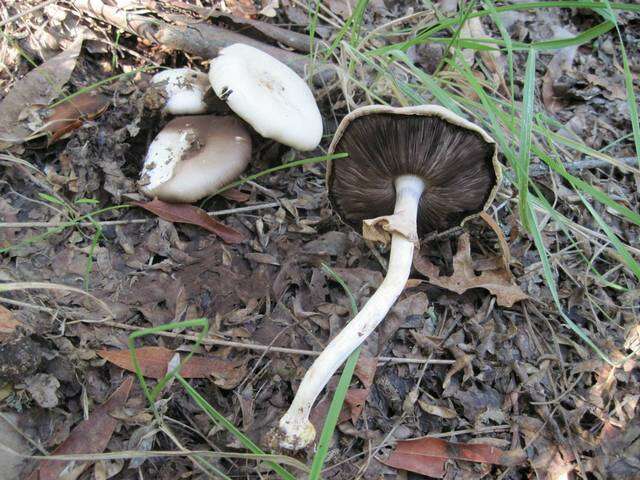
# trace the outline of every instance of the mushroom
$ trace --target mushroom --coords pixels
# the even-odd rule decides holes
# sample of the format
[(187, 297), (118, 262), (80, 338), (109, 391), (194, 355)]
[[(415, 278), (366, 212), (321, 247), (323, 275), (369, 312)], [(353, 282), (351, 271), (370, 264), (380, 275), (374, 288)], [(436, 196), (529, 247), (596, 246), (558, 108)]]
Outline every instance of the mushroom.
[(328, 345), (306, 373), (288, 410), (279, 422), (280, 446), (289, 449), (303, 448), (315, 438), (315, 430), (308, 418), (312, 405), (332, 376), (349, 355), (366, 339), (384, 318), (403, 290), (410, 274), (414, 248), (424, 234), (451, 228), (478, 214), (492, 202), (500, 179), (500, 170), (495, 142), (484, 130), (440, 106), (425, 105), (415, 107), (399, 108), (376, 106), (359, 108), (345, 117), (339, 126), (328, 152), (343, 151), (349, 153), (349, 158), (327, 165), (327, 184), (330, 202), (343, 221), (358, 231), (361, 225), (364, 238), (391, 244), (387, 275), (378, 289), (360, 311)]
[(207, 113), (208, 109), (207, 103), (205, 97), (207, 91), (211, 88), (209, 83), (208, 76), (204, 73), (186, 68), (172, 69), (164, 70), (154, 75), (152, 79), (153, 84), (163, 89), (167, 97), (164, 109), (169, 113), (175, 115), (198, 114)]
[(251, 137), (241, 120), (234, 117), (219, 117), (207, 115), (177, 117), (167, 124), (152, 142), (145, 158), (140, 183), (141, 190), (149, 196), (170, 202), (190, 203), (213, 194), (220, 188), (236, 178), (248, 165), (251, 155)]
[(229, 108), (249, 124), (262, 136), (303, 151), (316, 148), (322, 137), (322, 119), (313, 95), (305, 82), (291, 69), (273, 57), (260, 50), (245, 44), (237, 43), (222, 49), (217, 57), (210, 62), (209, 79), (215, 93), (219, 98), (226, 102)]

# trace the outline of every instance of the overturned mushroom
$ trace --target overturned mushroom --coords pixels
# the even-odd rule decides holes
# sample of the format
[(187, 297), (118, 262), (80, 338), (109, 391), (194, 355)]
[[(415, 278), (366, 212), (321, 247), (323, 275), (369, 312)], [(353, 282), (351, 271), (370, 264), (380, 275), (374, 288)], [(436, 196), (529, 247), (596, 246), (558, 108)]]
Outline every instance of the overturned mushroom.
[(213, 59), (210, 65), (209, 78), (214, 91), (235, 113), (248, 123), (262, 136), (303, 151), (315, 149), (322, 138), (322, 119), (313, 95), (305, 82), (291, 69), (271, 56), (253, 47), (243, 44), (234, 44), (221, 50), (219, 56)]
[(165, 110), (174, 115), (201, 114), (206, 113), (209, 111), (206, 100), (206, 93), (211, 88), (209, 83), (208, 76), (204, 73), (186, 68), (164, 70), (154, 75), (152, 79), (153, 84), (163, 89), (166, 96)]
[(327, 185), (331, 203), (344, 222), (359, 231), (361, 225), (364, 238), (392, 243), (387, 275), (378, 289), (360, 311), (329, 344), (306, 373), (289, 409), (280, 421), (280, 446), (290, 449), (303, 448), (315, 438), (315, 430), (308, 418), (312, 406), (319, 394), (342, 363), (372, 332), (384, 318), (404, 288), (411, 270), (413, 251), (421, 236), (430, 232), (448, 229), (479, 213), (492, 202), (500, 177), (500, 171), (495, 143), (481, 128), (439, 106), (426, 105), (404, 108), (378, 106), (362, 107), (343, 118), (328, 152), (348, 152), (348, 159), (328, 165)]
[(146, 194), (164, 201), (190, 203), (212, 194), (239, 176), (249, 163), (251, 152), (251, 136), (240, 120), (234, 117), (219, 117), (204, 115), (179, 117), (168, 123), (152, 142), (145, 158), (140, 183), (141, 190)]

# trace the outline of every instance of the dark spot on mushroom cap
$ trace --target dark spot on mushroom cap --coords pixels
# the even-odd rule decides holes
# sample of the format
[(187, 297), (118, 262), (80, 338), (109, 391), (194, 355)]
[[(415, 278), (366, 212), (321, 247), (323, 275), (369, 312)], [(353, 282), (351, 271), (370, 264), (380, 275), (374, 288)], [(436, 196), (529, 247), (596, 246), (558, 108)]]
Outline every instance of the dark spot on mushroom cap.
[(465, 218), (482, 210), (497, 180), (492, 161), (496, 145), (487, 142), (477, 133), (453, 124), (437, 116), (429, 116), (374, 113), (355, 118), (347, 127), (335, 147), (335, 152), (347, 152), (350, 157), (334, 162), (328, 185), (331, 203), (345, 222), (360, 232), (363, 220), (393, 213), (395, 204), (395, 192), (394, 181), (398, 176), (410, 174), (418, 176), (425, 181), (425, 190), (420, 201), (418, 216), (418, 232), (421, 236), (434, 231), (442, 231), (460, 224)]

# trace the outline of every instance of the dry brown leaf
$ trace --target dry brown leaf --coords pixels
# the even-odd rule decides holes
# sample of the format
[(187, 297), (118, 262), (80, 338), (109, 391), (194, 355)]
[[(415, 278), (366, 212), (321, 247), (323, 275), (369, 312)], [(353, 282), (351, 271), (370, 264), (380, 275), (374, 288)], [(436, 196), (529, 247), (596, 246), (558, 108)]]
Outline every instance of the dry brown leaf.
[[(557, 50), (553, 57), (547, 66), (547, 70), (543, 79), (541, 91), (543, 103), (549, 112), (554, 113), (558, 111), (562, 108), (561, 101), (556, 98), (554, 90), (554, 83), (564, 74), (571, 69), (578, 47), (574, 45), (571, 45)], [(554, 39), (559, 39), (568, 38), (573, 36), (569, 31), (561, 27), (555, 27), (555, 32)]]
[(246, 378), (247, 372), (247, 363), (243, 361), (232, 362), (233, 368), (225, 370), (220, 370), (209, 372), (213, 378), (214, 384), (223, 389), (230, 390), (236, 387)]
[(279, 266), (280, 264), (276, 258), (270, 254), (253, 252), (249, 252), (245, 254), (245, 258), (246, 258), (257, 263), (271, 265)]
[(458, 250), (453, 259), (453, 276), (440, 276), (439, 268), (420, 255), (416, 255), (414, 259), (414, 266), (419, 272), (429, 278), (430, 283), (457, 293), (461, 294), (472, 288), (484, 288), (494, 295), (498, 304), (505, 307), (510, 307), (515, 303), (529, 297), (516, 285), (512, 282), (510, 273), (505, 269), (490, 271), (483, 271), (480, 275), (476, 275), (473, 266), (473, 261), (471, 257), (470, 240), (468, 233), (463, 233), (458, 240)]
[(604, 88), (607, 92), (603, 93), (603, 96), (608, 99), (613, 100), (627, 100), (627, 93), (623, 78), (619, 76), (614, 78), (608, 77), (603, 77), (596, 74), (584, 73), (585, 79), (592, 85)]
[(509, 266), (511, 263), (511, 255), (510, 248), (506, 240), (504, 233), (495, 220), (492, 216), (485, 211), (482, 211), (480, 214), (481, 219), (496, 233), (500, 247), (502, 255), (503, 264), (505, 269), (511, 277), (511, 271), (509, 270)]
[(442, 388), (447, 389), (454, 375), (460, 371), (464, 370), (463, 382), (473, 377), (473, 372), (471, 363), (473, 356), (458, 352), (460, 350), (450, 349), (458, 353), (458, 354), (454, 364), (451, 367), (446, 374), (442, 384)]
[(377, 359), (366, 355), (361, 355), (358, 360), (354, 372), (365, 388), (359, 388), (349, 389), (346, 395), (345, 402), (345, 406), (349, 408), (349, 415), (344, 408), (340, 416), (340, 423), (350, 419), (355, 423), (360, 416), (364, 407), (366, 400), (369, 396), (377, 368)]
[(240, 203), (244, 203), (250, 199), (250, 195), (241, 191), (237, 189), (227, 189), (219, 195), (228, 200), (234, 201)]
[(151, 212), (165, 220), (176, 223), (185, 223), (199, 226), (210, 232), (215, 234), (227, 243), (241, 243), (245, 238), (243, 234), (211, 217), (203, 210), (193, 205), (185, 204), (173, 204), (165, 202), (156, 198), (147, 203), (135, 201), (131, 203)]
[(381, 462), (392, 467), (438, 478), (443, 478), (445, 471), (445, 461), (450, 460), (459, 460), (508, 466), (516, 466), (525, 461), (527, 457), (523, 450), (504, 451), (489, 445), (450, 442), (436, 438), (423, 437), (418, 439), (402, 441), (398, 442), (395, 450), (386, 461)]
[(82, 38), (76, 41), (66, 50), (32, 70), (15, 84), (0, 104), (0, 145), (21, 142), (28, 138), (32, 133), (32, 129), (28, 127), (30, 109), (47, 105), (62, 94), (62, 89), (69, 79), (75, 67), (82, 45)]
[[(207, 378), (214, 375), (224, 375), (231, 372), (237, 368), (239, 364), (225, 360), (202, 356), (192, 356), (189, 361), (183, 364), (180, 373), (183, 378)], [(136, 349), (136, 354), (142, 373), (145, 377), (157, 379), (163, 378), (167, 372), (167, 366), (176, 352), (162, 347), (144, 347)], [(127, 371), (135, 372), (129, 349), (122, 350), (102, 350), (97, 352), (99, 356)]]
[(356, 2), (353, 0), (327, 0), (327, 5), (332, 12), (340, 17), (344, 19), (348, 19), (352, 15), (354, 7)]
[[(354, 373), (365, 388), (352, 388), (347, 391), (344, 404), (337, 423), (342, 424), (350, 420), (354, 422), (359, 418), (370, 392), (373, 381), (377, 368), (377, 359), (369, 356), (361, 355), (356, 365)], [(312, 423), (317, 427), (321, 429), (332, 398), (329, 394), (314, 407), (311, 417)]]
[(377, 359), (373, 357), (362, 354), (358, 359), (355, 368), (354, 373), (362, 383), (365, 389), (369, 389), (373, 383), (373, 382), (377, 368)]
[(344, 408), (341, 413), (339, 422), (343, 422), (350, 419), (355, 424), (361, 414), (370, 391), (369, 387), (359, 389), (348, 389), (345, 399), (345, 407), (349, 407), (350, 413), (347, 417)]
[[(507, 91), (503, 73), (505, 61), (499, 50), (479, 50), (479, 54), (488, 70), (493, 74), (493, 81)], [(479, 17), (474, 17), (467, 20), (463, 25), (460, 32), (461, 38), (484, 40), (492, 38), (485, 31), (483, 26)], [(462, 54), (469, 65), (473, 64), (474, 57), (475, 53), (475, 49), (463, 49)]]
[[(119, 421), (110, 414), (123, 407), (127, 399), (133, 383), (133, 377), (128, 377), (109, 398), (105, 403), (95, 408), (91, 413), (88, 419), (81, 422), (75, 427), (69, 436), (52, 454), (57, 455), (94, 454), (103, 452), (107, 445)], [(27, 480), (57, 480), (61, 478), (68, 480), (76, 479), (93, 462), (82, 462), (42, 461), (36, 470), (29, 476)]]
[(418, 400), (418, 403), (422, 410), (432, 415), (447, 419), (452, 419), (458, 416), (455, 410), (449, 408), (431, 404), (426, 402), (422, 400)]
[(94, 119), (101, 115), (107, 108), (109, 104), (109, 98), (94, 91), (82, 93), (60, 104), (52, 109), (46, 119), (46, 123), (43, 129), (51, 135), (47, 142), (50, 145), (62, 138), (68, 133), (81, 127), (85, 121)]
[(11, 311), (0, 305), (0, 343), (7, 339), (15, 330), (21, 323), (13, 318)]

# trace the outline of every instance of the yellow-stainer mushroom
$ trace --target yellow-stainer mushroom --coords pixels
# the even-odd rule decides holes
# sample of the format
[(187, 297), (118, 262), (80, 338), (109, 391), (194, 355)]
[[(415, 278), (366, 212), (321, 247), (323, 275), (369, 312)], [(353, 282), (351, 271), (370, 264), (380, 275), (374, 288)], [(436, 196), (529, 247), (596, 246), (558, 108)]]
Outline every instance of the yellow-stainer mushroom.
[(209, 79), (215, 93), (221, 100), (225, 101), (231, 110), (255, 129), (262, 137), (269, 138), (302, 151), (312, 150), (318, 146), (322, 136), (322, 119), (314, 97), (306, 83), (291, 69), (273, 57), (251, 46), (239, 43), (228, 46), (221, 50), (219, 55), (210, 62)]
[(176, 69), (170, 69), (161, 71), (153, 76), (152, 80), (152, 84), (157, 87), (162, 88), (166, 97), (166, 102), (164, 110), (173, 115), (184, 115), (201, 114), (206, 113), (210, 110), (206, 100), (207, 91), (210, 91), (211, 87), (209, 83), (208, 76), (204, 73), (187, 68), (180, 68)]
[(149, 146), (139, 184), (143, 192), (151, 197), (156, 197), (163, 201), (181, 203), (191, 203), (212, 194), (239, 176), (249, 163), (251, 155), (251, 137), (241, 120), (231, 116), (219, 117), (207, 115), (176, 117), (164, 127)]
[(342, 119), (328, 152), (347, 152), (350, 157), (328, 164), (327, 183), (331, 204), (342, 220), (368, 239), (391, 243), (388, 271), (382, 284), (360, 311), (328, 345), (306, 373), (289, 409), (279, 422), (280, 447), (290, 449), (305, 448), (315, 437), (315, 430), (309, 419), (310, 410), (316, 399), (341, 364), (373, 331), (385, 317), (403, 290), (410, 274), (414, 249), (423, 234), (445, 230), (460, 224), (485, 209), (493, 200), (501, 176), (495, 142), (484, 130), (443, 107), (431, 105), (402, 108), (370, 106), (357, 109)]

